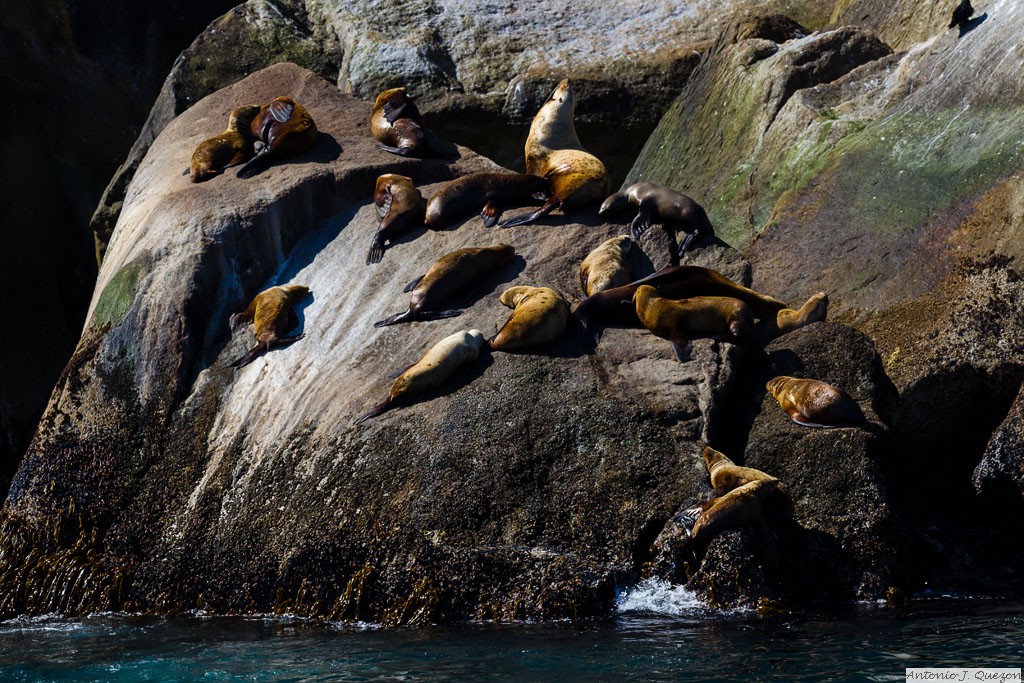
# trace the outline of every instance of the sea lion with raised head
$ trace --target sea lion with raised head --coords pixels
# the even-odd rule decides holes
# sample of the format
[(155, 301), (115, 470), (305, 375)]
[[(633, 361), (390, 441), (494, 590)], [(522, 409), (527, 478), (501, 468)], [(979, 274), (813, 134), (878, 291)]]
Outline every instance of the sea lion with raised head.
[(191, 158), (190, 165), (182, 174), (190, 174), (191, 182), (202, 182), (222, 173), (227, 168), (244, 163), (255, 155), (254, 141), (250, 126), (260, 110), (259, 105), (251, 104), (238, 107), (231, 112), (227, 128), (223, 133), (205, 140), (197, 146)]
[(842, 389), (818, 380), (797, 378), (788, 376), (778, 376), (768, 382), (765, 387), (795, 423), (805, 426), (822, 428), (829, 427), (852, 427), (863, 423), (866, 419), (859, 405)]
[(499, 331), (489, 342), (490, 349), (504, 351), (512, 351), (530, 347), (542, 346), (556, 341), (564, 332), (570, 315), (570, 308), (565, 299), (552, 289), (544, 287), (516, 286), (505, 290), (499, 299), (502, 304), (514, 309), (511, 315)]
[[(682, 256), (697, 239), (702, 241), (714, 236), (714, 231), (704, 209), (693, 199), (664, 185), (648, 182), (639, 182), (606, 198), (598, 211), (603, 217), (635, 206), (637, 212), (631, 223), (631, 237), (637, 241), (654, 223), (660, 223), (670, 240), (670, 257), (672, 265), (678, 265)], [(681, 245), (677, 241), (677, 233), (681, 229), (686, 235)]]
[(526, 204), (536, 198), (546, 198), (548, 190), (548, 181), (538, 176), (528, 174), (483, 172), (468, 174), (442, 184), (429, 198), (426, 211), (426, 224), (430, 229), (437, 230), (446, 228), (478, 211), (486, 227), (491, 227), (496, 224), (504, 208)]
[(394, 382), (387, 398), (355, 421), (355, 425), (376, 416), (392, 408), (416, 394), (421, 394), (438, 387), (454, 375), (459, 369), (476, 360), (484, 343), (484, 337), (481, 331), (474, 329), (457, 332), (443, 339), (430, 348), (417, 362), (407, 368)]
[[(703, 451), (702, 457), (709, 473), (711, 484), (717, 495), (725, 493), (751, 482), (762, 480), (766, 481), (777, 480), (773, 476), (754, 468), (738, 466), (724, 454), (706, 445)], [(780, 482), (766, 501), (767, 505), (787, 517), (792, 517), (794, 506), (791, 498), (785, 486)]]
[(379, 223), (366, 258), (366, 264), (379, 263), (382, 259), (386, 248), (384, 242), (394, 240), (423, 224), (427, 202), (409, 177), (396, 174), (384, 174), (378, 177), (375, 188), (374, 203), (379, 219)]
[(433, 154), (425, 132), (420, 123), (420, 113), (404, 87), (400, 87), (383, 91), (377, 96), (371, 113), (370, 122), (371, 133), (379, 141), (378, 148), (400, 156), (419, 157), (429, 156)]
[(287, 97), (278, 97), (262, 107), (251, 125), (251, 130), (256, 140), (263, 145), (254, 157), (238, 173), (239, 178), (249, 178), (259, 173), (276, 161), (301, 154), (312, 147), (317, 137), (317, 128), (312, 118), (302, 105)]
[(639, 322), (655, 335), (671, 342), (678, 358), (682, 361), (688, 358), (689, 342), (694, 339), (707, 338), (736, 343), (747, 340), (753, 331), (754, 319), (750, 309), (744, 302), (731, 297), (701, 296), (678, 300), (669, 299), (657, 296), (657, 290), (649, 285), (641, 285), (635, 291), (633, 301)]
[(269, 350), (273, 347), (286, 344), (302, 339), (304, 334), (287, 337), (283, 335), (299, 323), (293, 306), (309, 294), (309, 287), (302, 285), (286, 285), (272, 287), (257, 294), (244, 312), (234, 314), (229, 321), (232, 328), (239, 323), (252, 321), (257, 344), (245, 354), (230, 365), (240, 368), (253, 361), (260, 352)]
[(575, 98), (568, 80), (563, 79), (532, 121), (525, 148), (526, 172), (549, 180), (551, 196), (538, 210), (510, 218), (500, 223), (502, 228), (530, 224), (559, 207), (564, 213), (583, 206), (600, 202), (609, 192), (610, 182), (606, 168), (600, 160), (582, 147), (575, 130), (574, 117)]
[(628, 284), (633, 278), (632, 273), (636, 244), (629, 236), (621, 235), (608, 239), (589, 253), (582, 262), (580, 268), (580, 281), (582, 290), (587, 297), (598, 292)]
[(425, 275), (411, 282), (403, 291), (411, 293), (408, 310), (376, 322), (373, 326), (380, 327), (405, 322), (432, 320), (460, 316), (461, 310), (444, 310), (439, 307), (470, 286), (512, 260), (515, 256), (514, 248), (506, 244), (500, 244), (489, 247), (475, 247), (459, 249), (444, 255), (434, 263)]

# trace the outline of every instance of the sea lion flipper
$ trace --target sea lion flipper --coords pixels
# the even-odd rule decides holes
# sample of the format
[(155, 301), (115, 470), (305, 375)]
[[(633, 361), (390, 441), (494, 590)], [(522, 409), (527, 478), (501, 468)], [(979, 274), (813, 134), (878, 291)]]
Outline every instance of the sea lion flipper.
[(390, 397), (356, 419), (353, 425), (357, 425), (371, 418), (379, 415), (388, 410), (391, 406), (391, 400)]
[(544, 203), (540, 208), (535, 211), (518, 215), (500, 222), (499, 225), (504, 228), (513, 227), (529, 224), (549, 213), (561, 203), (555, 198), (551, 198)]
[(276, 99), (269, 104), (269, 110), (274, 119), (280, 123), (286, 123), (291, 117), (294, 110), (294, 106), (291, 102), (283, 101), (279, 99)]
[(415, 319), (411, 310), (408, 310), (385, 318), (374, 323), (374, 327), (382, 327), (408, 321)]
[(407, 147), (397, 147), (386, 145), (378, 142), (377, 147), (382, 150), (401, 156), (413, 156), (415, 151), (413, 148)]
[(189, 166), (184, 169), (181, 175), (183, 176), (188, 175), (191, 173), (191, 167)]
[(705, 503), (701, 502), (684, 509), (672, 518), (672, 522), (682, 525), (689, 535), (692, 529), (704, 507)]
[(392, 187), (388, 183), (375, 198), (375, 205), (377, 214), (379, 219), (383, 219), (390, 211), (394, 201)]
[(789, 413), (789, 415), (793, 422), (799, 425), (808, 427), (819, 428), (824, 428), (827, 426), (822, 424), (813, 422), (798, 411), (794, 410)]
[(380, 236), (379, 232), (375, 234), (366, 258), (366, 265), (378, 263), (382, 260), (385, 250), (384, 241)]
[(443, 319), (460, 316), (463, 311), (452, 309), (454, 310), (432, 311), (419, 311), (416, 316), (417, 320), (425, 321)]
[(229, 366), (239, 369), (252, 362), (265, 348), (264, 344), (258, 343), (252, 348), (232, 363)]
[(498, 221), (502, 212), (499, 208), (495, 206), (489, 201), (483, 207), (480, 215), (486, 227), (493, 227)]
[(688, 341), (683, 344), (673, 342), (672, 345), (674, 351), (677, 358), (680, 362), (688, 362), (691, 358), (692, 344)]
[(400, 103), (396, 104), (394, 100), (387, 101), (383, 106), (384, 115), (389, 124), (394, 124), (399, 118), (409, 118), (417, 121), (420, 117), (418, 109), (413, 101), (407, 98), (402, 98)]
[(270, 147), (266, 146), (252, 159), (241, 168), (237, 174), (238, 178), (246, 179), (255, 176), (269, 166), (272, 160), (269, 153)]
[(403, 292), (408, 293), (415, 289), (417, 285), (421, 282), (424, 276), (420, 276), (412, 281), (404, 287)]
[(630, 224), (630, 234), (633, 240), (639, 240), (642, 236), (650, 227), (650, 223), (643, 212), (638, 212)]

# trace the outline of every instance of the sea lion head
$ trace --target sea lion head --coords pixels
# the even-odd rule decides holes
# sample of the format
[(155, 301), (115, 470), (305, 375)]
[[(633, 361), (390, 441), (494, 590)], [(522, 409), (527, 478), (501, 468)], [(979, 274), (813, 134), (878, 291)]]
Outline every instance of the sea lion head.
[(734, 464), (729, 458), (722, 453), (708, 446), (703, 449), (702, 457), (709, 473), (713, 472), (717, 467)]
[(548, 102), (557, 102), (560, 106), (564, 106), (568, 108), (571, 113), (574, 110), (575, 102), (574, 94), (571, 88), (568, 78), (564, 78), (556, 87), (548, 99)]
[(616, 213), (624, 211), (629, 208), (630, 203), (627, 195), (622, 192), (618, 192), (605, 199), (598, 211), (599, 215), (604, 216), (612, 213)]
[(509, 308), (514, 308), (535, 288), (528, 286), (517, 286), (506, 289), (500, 296), (498, 301)]
[(486, 341), (483, 332), (476, 328), (466, 331), (466, 341), (478, 349), (482, 347)]
[(292, 302), (298, 302), (307, 296), (310, 291), (308, 287), (304, 285), (285, 285), (281, 287)]
[(784, 385), (794, 378), (787, 376), (779, 376), (772, 379), (766, 383), (766, 389), (773, 397), (777, 397), (784, 388)]
[(380, 93), (375, 100), (374, 109), (378, 109), (382, 107), (387, 103), (391, 101), (395, 101), (400, 102), (407, 98), (406, 87), (399, 87), (386, 90)]

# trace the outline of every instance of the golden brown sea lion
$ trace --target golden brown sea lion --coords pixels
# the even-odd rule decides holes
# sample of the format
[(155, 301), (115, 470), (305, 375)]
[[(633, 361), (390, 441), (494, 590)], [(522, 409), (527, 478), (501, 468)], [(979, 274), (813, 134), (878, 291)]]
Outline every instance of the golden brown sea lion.
[(385, 174), (378, 177), (375, 190), (374, 202), (379, 219), (379, 223), (366, 258), (366, 264), (378, 263), (382, 260), (385, 249), (385, 241), (392, 241), (423, 224), (427, 203), (409, 177), (396, 174)]
[(797, 378), (788, 376), (778, 376), (767, 383), (766, 388), (795, 423), (811, 427), (842, 427), (855, 426), (863, 423), (866, 419), (859, 405), (842, 389), (818, 380)]
[(638, 287), (645, 284), (655, 287), (659, 296), (671, 299), (690, 298), (700, 296), (721, 296), (735, 298), (747, 304), (757, 319), (775, 318), (778, 311), (787, 308), (783, 302), (745, 287), (710, 269), (693, 266), (669, 266), (651, 275), (627, 285), (596, 293), (583, 301), (576, 309), (575, 316), (585, 324), (592, 339), (596, 341), (601, 327), (611, 325), (615, 326), (634, 327), (640, 324), (632, 298)]
[(609, 192), (610, 182), (605, 165), (582, 147), (576, 133), (573, 120), (575, 101), (568, 79), (564, 79), (558, 86), (533, 119), (525, 147), (526, 173), (545, 177), (550, 183), (551, 197), (536, 211), (519, 215), (501, 222), (502, 228), (530, 224), (558, 207), (567, 212), (575, 208), (600, 202)]
[(657, 296), (657, 290), (649, 285), (641, 285), (636, 289), (633, 298), (637, 316), (643, 326), (657, 336), (670, 341), (680, 360), (687, 360), (690, 339), (709, 338), (736, 343), (748, 339), (753, 331), (754, 319), (750, 309), (743, 301), (730, 297), (702, 296), (679, 300), (668, 299)]
[(751, 524), (767, 539), (774, 537), (765, 518), (764, 503), (776, 489), (779, 482), (773, 479), (751, 481), (732, 490), (718, 497), (712, 498), (701, 505), (690, 533), (692, 538), (698, 542), (708, 540), (721, 531)]
[(490, 348), (495, 350), (510, 351), (549, 344), (558, 339), (564, 331), (570, 315), (569, 305), (556, 291), (546, 287), (517, 286), (505, 290), (499, 299), (502, 304), (514, 309), (512, 314), (496, 335), (489, 342)]
[(428, 156), (432, 154), (425, 132), (420, 123), (420, 113), (404, 87), (382, 91), (377, 97), (370, 118), (371, 133), (379, 141), (378, 148), (403, 156)]
[(309, 288), (303, 285), (285, 285), (272, 287), (259, 293), (252, 301), (244, 312), (233, 315), (230, 321), (231, 326), (244, 322), (252, 321), (257, 344), (231, 365), (237, 368), (243, 367), (255, 359), (260, 352), (302, 339), (304, 334), (287, 337), (282, 335), (299, 324), (293, 306), (309, 294)]
[(357, 419), (355, 425), (379, 415), (415, 394), (421, 394), (439, 386), (454, 375), (456, 371), (475, 360), (485, 340), (481, 331), (473, 329), (457, 332), (445, 338), (433, 346), (415, 363), (407, 368), (395, 381), (389, 393), (388, 398)]
[(239, 178), (248, 178), (254, 176), (276, 161), (303, 153), (312, 147), (317, 137), (317, 128), (310, 114), (298, 103), (288, 97), (278, 97), (262, 107), (257, 117), (252, 121), (251, 130), (254, 136), (263, 146), (252, 160), (247, 163), (238, 173)]
[[(718, 495), (725, 493), (751, 482), (777, 480), (772, 476), (754, 468), (738, 466), (724, 454), (706, 445), (703, 451), (702, 457), (708, 470), (712, 486)], [(780, 482), (773, 493), (766, 499), (766, 504), (787, 517), (792, 517), (794, 506), (791, 498), (785, 486)]]
[(489, 247), (478, 247), (458, 249), (443, 256), (435, 262), (424, 276), (415, 280), (405, 287), (404, 292), (411, 292), (409, 309), (374, 323), (376, 328), (403, 322), (432, 320), (453, 317), (461, 314), (461, 310), (443, 310), (438, 308), (456, 295), (515, 258), (514, 248), (505, 243)]
[(226, 168), (246, 162), (255, 155), (254, 142), (250, 127), (251, 123), (260, 111), (259, 105), (251, 104), (238, 107), (231, 112), (227, 128), (223, 133), (205, 140), (197, 146), (191, 158), (190, 167), (183, 174), (190, 174), (192, 182), (202, 182), (222, 173)]
[(764, 321), (763, 337), (767, 340), (773, 339), (815, 322), (824, 321), (827, 316), (829, 301), (827, 295), (823, 292), (819, 292), (809, 298), (799, 310), (785, 308), (778, 312), (773, 324), (771, 319)]
[(589, 253), (580, 265), (580, 277), (581, 287), (585, 295), (589, 296), (598, 292), (628, 284), (633, 279), (632, 270), (634, 249), (637, 245), (625, 234), (608, 239)]
[(432, 194), (427, 204), (426, 215), (426, 224), (431, 229), (437, 230), (446, 228), (478, 211), (486, 226), (491, 227), (497, 222), (504, 208), (525, 204), (534, 198), (547, 198), (548, 182), (539, 176), (513, 173), (471, 173), (444, 183)]
[[(706, 240), (715, 234), (704, 209), (690, 197), (657, 183), (640, 182), (608, 197), (599, 209), (599, 214), (603, 216), (636, 206), (638, 211), (631, 224), (631, 236), (637, 241), (655, 223), (660, 223), (670, 240), (670, 257), (672, 265), (677, 265), (683, 255), (697, 239)], [(678, 245), (676, 234), (681, 229), (686, 235), (682, 243)]]

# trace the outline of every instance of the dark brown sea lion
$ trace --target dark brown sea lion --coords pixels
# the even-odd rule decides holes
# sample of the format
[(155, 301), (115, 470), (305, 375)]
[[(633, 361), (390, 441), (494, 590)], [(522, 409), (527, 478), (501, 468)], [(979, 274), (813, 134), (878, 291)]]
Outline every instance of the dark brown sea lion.
[(785, 308), (785, 303), (742, 286), (713, 270), (695, 266), (669, 266), (647, 277), (624, 286), (611, 289), (590, 296), (577, 307), (575, 314), (587, 327), (591, 335), (596, 335), (601, 326), (637, 327), (640, 323), (632, 300), (638, 286), (645, 285), (653, 286), (661, 297), (672, 299), (690, 298), (700, 296), (722, 296), (737, 299), (748, 305), (756, 318), (761, 319), (769, 317), (774, 319), (778, 311)]
[(432, 195), (427, 203), (426, 223), (429, 228), (436, 230), (446, 228), (478, 211), (486, 226), (491, 227), (497, 222), (504, 208), (525, 204), (533, 198), (547, 197), (548, 181), (538, 176), (526, 174), (485, 172), (468, 174), (442, 184)]
[(655, 288), (649, 285), (638, 286), (633, 297), (636, 312), (640, 323), (655, 335), (671, 342), (679, 360), (687, 360), (690, 339), (709, 338), (737, 343), (748, 339), (753, 331), (754, 319), (749, 306), (735, 297), (701, 296), (678, 300), (659, 297)]
[(511, 351), (550, 344), (555, 341), (563, 334), (570, 316), (569, 306), (563, 297), (550, 288), (544, 287), (517, 286), (505, 290), (500, 297), (500, 303), (514, 309), (512, 314), (499, 331), (489, 342), (490, 348), (494, 350)]
[(286, 285), (272, 287), (259, 293), (252, 301), (244, 312), (233, 315), (230, 322), (232, 327), (241, 322), (252, 321), (257, 345), (230, 365), (237, 368), (243, 367), (255, 359), (258, 354), (271, 348), (293, 342), (303, 338), (304, 334), (287, 337), (282, 336), (299, 323), (293, 306), (309, 294), (309, 288), (303, 285)]
[(252, 121), (251, 130), (257, 141), (263, 144), (254, 158), (237, 173), (239, 178), (249, 178), (259, 173), (276, 161), (303, 153), (312, 147), (317, 137), (317, 128), (310, 114), (299, 104), (290, 98), (278, 97), (262, 107), (257, 117)]
[[(603, 216), (619, 212), (635, 205), (637, 212), (631, 224), (631, 235), (634, 240), (639, 240), (652, 224), (660, 223), (671, 241), (670, 256), (672, 265), (678, 265), (682, 256), (697, 239), (705, 240), (715, 235), (714, 231), (704, 209), (690, 197), (657, 183), (640, 182), (608, 197), (599, 209), (599, 214)], [(682, 243), (678, 245), (676, 234), (681, 229), (686, 235)]]
[(580, 266), (580, 279), (581, 287), (585, 295), (589, 296), (601, 291), (628, 284), (633, 278), (634, 253), (637, 248), (635, 242), (626, 235), (620, 235), (608, 239), (589, 253)]
[(420, 123), (420, 113), (404, 87), (382, 91), (377, 97), (371, 114), (370, 123), (371, 134), (379, 141), (378, 148), (398, 155), (420, 157), (434, 155), (425, 132)]
[(385, 174), (378, 177), (375, 190), (374, 202), (379, 219), (379, 223), (366, 258), (366, 264), (378, 263), (382, 260), (385, 249), (385, 241), (392, 241), (423, 224), (427, 203), (409, 177), (396, 174)]
[(842, 389), (818, 380), (797, 378), (788, 376), (779, 376), (766, 383), (766, 388), (795, 423), (811, 427), (847, 427), (861, 425), (866, 419), (859, 405)]
[(974, 11), (972, 6), (970, 0), (961, 0), (955, 8), (952, 14), (951, 21), (948, 28), (952, 28), (955, 26), (963, 27), (968, 21)]
[(484, 342), (484, 336), (480, 330), (473, 329), (457, 332), (445, 338), (430, 348), (417, 362), (410, 366), (395, 380), (387, 399), (354, 421), (356, 425), (396, 406), (399, 401), (405, 400), (416, 394), (421, 394), (438, 387), (455, 374), (458, 370), (476, 359)]
[(250, 126), (260, 110), (259, 105), (250, 104), (238, 107), (231, 112), (227, 128), (223, 133), (203, 141), (196, 148), (191, 158), (190, 167), (185, 170), (183, 174), (190, 174), (192, 182), (202, 182), (222, 173), (226, 168), (246, 162), (255, 155), (254, 142)]
[(558, 85), (533, 120), (525, 147), (526, 172), (549, 180), (551, 197), (536, 211), (519, 215), (501, 222), (502, 228), (529, 224), (557, 208), (567, 212), (579, 207), (597, 203), (609, 193), (610, 181), (605, 166), (599, 159), (585, 150), (578, 139), (573, 121), (575, 100), (567, 78)]
[(500, 244), (490, 247), (464, 248), (448, 253), (436, 261), (426, 274), (406, 286), (404, 292), (411, 292), (409, 309), (374, 323), (376, 328), (403, 322), (432, 320), (453, 317), (461, 314), (461, 310), (443, 310), (439, 307), (474, 283), (512, 260), (515, 255), (514, 248), (506, 244)]

